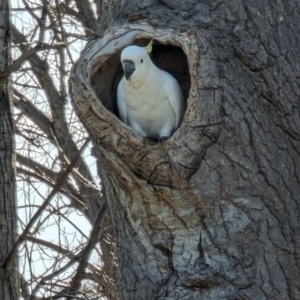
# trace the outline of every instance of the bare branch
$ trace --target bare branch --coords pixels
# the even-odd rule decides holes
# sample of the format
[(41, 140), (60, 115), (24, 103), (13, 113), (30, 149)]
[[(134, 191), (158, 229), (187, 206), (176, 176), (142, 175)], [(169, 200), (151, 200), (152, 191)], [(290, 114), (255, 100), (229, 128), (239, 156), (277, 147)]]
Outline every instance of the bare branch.
[(5, 260), (1, 267), (1, 268), (6, 269), (8, 269), (7, 268), (14, 258), (20, 245), (26, 238), (31, 228), (40, 215), (44, 210), (49, 203), (57, 192), (60, 190), (64, 183), (67, 179), (72, 170), (78, 161), (82, 153), (87, 146), (90, 140), (91, 139), (87, 139), (83, 146), (81, 148), (77, 155), (72, 162), (67, 168), (58, 181), (55, 187), (45, 201), (36, 212), (32, 218), (27, 225), (23, 232), (18, 239), (11, 250), (8, 256)]
[[(105, 214), (106, 210), (106, 204), (103, 204), (98, 213), (95, 222), (89, 241), (84, 251), (78, 267), (77, 270), (76, 274), (73, 279), (71, 284), (70, 291), (75, 292), (79, 290), (81, 281), (81, 277), (84, 272), (88, 262), (91, 252), (99, 241), (98, 237), (99, 235), (99, 231), (101, 227), (101, 223), (103, 222), (103, 218)], [(73, 299), (69, 297), (66, 299), (70, 300)]]
[(76, 5), (79, 11), (80, 15), (82, 15), (84, 19), (85, 27), (96, 33), (100, 33), (98, 31), (97, 21), (95, 17), (94, 13), (92, 9), (90, 1), (84, 0), (75, 0)]
[(40, 10), (40, 8), (34, 8), (34, 9), (29, 6), (26, 0), (22, 0), (23, 3), (27, 11), (37, 23), (39, 23), (39, 19), (37, 15), (33, 13), (33, 10)]
[(12, 99), (13, 102), (16, 108), (17, 108), (24, 114), (40, 128), (46, 135), (50, 142), (54, 145), (55, 145), (55, 140), (53, 139), (53, 135), (51, 131), (52, 127), (53, 129), (53, 124), (45, 114), (36, 108), (36, 106), (32, 104), (33, 103), (18, 91), (14, 89), (14, 93), (15, 95)]
[[(78, 149), (88, 135), (80, 123), (70, 105), (66, 78), (70, 67), (87, 40), (98, 34), (86, 21), (86, 15), (94, 16), (96, 23), (89, 18), (90, 24), (96, 25), (97, 17), (93, 11), (94, 3), (88, 3), (88, 7), (84, 6), (88, 0), (82, 2), (54, 0), (48, 7), (45, 0), (22, 0), (27, 7), (18, 9), (14, 15), (16, 27), (12, 26), (12, 33), (15, 57), (24, 57), (39, 45), (36, 40), (44, 41), (44, 52), (38, 51), (28, 58), (28, 64), (21, 65), (14, 74), (15, 89), (14, 94), (14, 104), (18, 110), (15, 115), (17, 148), (19, 152), (17, 156), (18, 185), (20, 202), (19, 209), (23, 211), (19, 218), (21, 228), (26, 230), (40, 204), (48, 201), (46, 194), (56, 189), (60, 176), (77, 155)], [(92, 160), (81, 157), (76, 166), (69, 175), (52, 201), (45, 207), (43, 212), (28, 231), (27, 242), (20, 247), (21, 254), (22, 274), (26, 274), (28, 291), (39, 291), (36, 295), (32, 294), (30, 300), (61, 299), (72, 295), (71, 299), (98, 299), (102, 297), (116, 295), (114, 284), (114, 271), (115, 253), (114, 238), (109, 234), (111, 230), (110, 219), (107, 213), (103, 218), (103, 222), (98, 227), (98, 242), (94, 243), (94, 252), (98, 255), (99, 263), (89, 263), (82, 256), (74, 260), (78, 252), (86, 251), (86, 258), (90, 251), (88, 245), (89, 236), (86, 236), (86, 230), (80, 221), (85, 217), (93, 223), (104, 200), (89, 166)], [(56, 243), (48, 241), (47, 230), (52, 231), (58, 239)], [(73, 282), (82, 288), (73, 292), (70, 288)], [(63, 47), (46, 49), (46, 46), (51, 44)], [(25, 19), (22, 14), (24, 10), (28, 12)], [(67, 266), (68, 261), (75, 260)], [(38, 260), (39, 268), (35, 264)], [(83, 15), (82, 10), (88, 13)]]
[(63, 43), (55, 44), (49, 44), (40, 42), (39, 41), (35, 47), (30, 48), (20, 56), (20, 57), (13, 61), (13, 63), (3, 71), (1, 72), (0, 73), (0, 84), (1, 86), (4, 82), (11, 74), (19, 69), (23, 63), (36, 54), (37, 52), (52, 49), (57, 49), (57, 50), (65, 48), (67, 46)]
[(45, 37), (46, 19), (48, 12), (48, 0), (43, 0), (43, 5), (41, 18), (39, 20), (40, 29), (39, 38), (39, 42), (40, 42), (44, 41)]
[[(48, 72), (49, 67), (47, 62), (42, 60), (36, 53), (29, 60), (33, 71), (44, 90), (51, 109), (53, 121), (52, 123), (53, 127), (53, 136), (57, 141), (57, 145), (66, 155), (71, 161), (78, 151), (76, 143), (73, 140), (69, 132), (65, 114), (65, 109), (66, 99), (59, 94), (51, 76)], [(88, 186), (76, 178), (81, 193), (93, 198), (94, 198), (94, 201), (86, 201), (86, 204), (89, 208), (87, 212), (91, 214), (99, 209), (99, 191), (95, 190), (92, 186)], [(24, 52), (28, 49), (25, 45), (27, 42), (26, 38), (16, 27), (12, 25), (13, 42), (18, 44), (20, 51)], [(89, 169), (83, 159), (79, 159), (78, 168), (79, 172), (90, 182), (93, 182), (93, 177), (90, 172)]]
[(38, 291), (41, 287), (41, 286), (45, 285), (46, 282), (53, 279), (55, 277), (64, 272), (77, 262), (79, 261), (83, 253), (83, 251), (81, 251), (78, 255), (74, 256), (70, 261), (61, 268), (50, 274), (46, 276), (42, 277), (42, 278), (38, 283), (32, 292), (32, 295), (35, 296)]
[(28, 284), (23, 275), (24, 274), (19, 273), (20, 285), (21, 290), (21, 294), (24, 300), (31, 300), (29, 288)]
[[(61, 188), (60, 193), (69, 199), (74, 207), (83, 213), (84, 213), (87, 208), (82, 197), (77, 191), (73, 185), (69, 182), (65, 182), (64, 186)], [(37, 174), (38, 170), (36, 172), (23, 169), (24, 168), (17, 167), (17, 174), (19, 175), (23, 174), (31, 178), (35, 178), (41, 182), (45, 183), (51, 187), (55, 187), (55, 184), (50, 181), (49, 182), (49, 178), (45, 178), (45, 176)], [(55, 173), (56, 174), (52, 177), (56, 177), (59, 175)], [(55, 179), (53, 179), (53, 182), (55, 182)], [(19, 156), (19, 154), (16, 155)]]

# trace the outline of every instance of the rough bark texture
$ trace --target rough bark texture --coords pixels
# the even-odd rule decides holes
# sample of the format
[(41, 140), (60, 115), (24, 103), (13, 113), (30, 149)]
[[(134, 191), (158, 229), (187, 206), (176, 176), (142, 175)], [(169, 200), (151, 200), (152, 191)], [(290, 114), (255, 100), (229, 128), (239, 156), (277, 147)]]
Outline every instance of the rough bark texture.
[[(99, 168), (115, 231), (119, 263), (121, 299), (206, 299), (263, 299), (300, 299), (300, 246), (299, 210), (300, 194), (300, 155), (299, 80), (300, 76), (299, 55), (300, 6), (298, 0), (269, 2), (249, 1), (178, 1), (174, 0), (146, 1), (116, 1), (102, 1), (99, 10), (102, 28), (109, 28), (102, 38), (90, 42), (72, 71), (70, 83), (71, 94), (79, 116), (93, 138), (94, 152), (98, 159)], [(156, 63), (178, 76), (181, 86), (189, 89), (186, 114), (183, 123), (170, 139), (163, 143), (156, 143), (139, 136), (117, 118), (115, 108), (115, 89), (120, 76), (119, 52), (126, 46), (133, 43), (142, 44), (154, 38), (154, 47), (160, 47)], [(185, 58), (180, 49), (186, 54), (188, 69), (180, 79), (180, 71), (172, 70), (172, 64), (185, 68)], [(171, 64), (160, 58), (168, 50)]]
[[(0, 88), (0, 300), (16, 300), (18, 299), (17, 270), (16, 266), (17, 262), (12, 263), (8, 269), (4, 270), (1, 268), (1, 264), (7, 257), (14, 244), (16, 235), (16, 210), (15, 187), (14, 159), (13, 146), (13, 127), (9, 91), (9, 82), (7, 78), (4, 83)], [(2, 73), (8, 66), (10, 62), (10, 35), (9, 12), (9, 4), (7, 0), (0, 0), (0, 79)]]

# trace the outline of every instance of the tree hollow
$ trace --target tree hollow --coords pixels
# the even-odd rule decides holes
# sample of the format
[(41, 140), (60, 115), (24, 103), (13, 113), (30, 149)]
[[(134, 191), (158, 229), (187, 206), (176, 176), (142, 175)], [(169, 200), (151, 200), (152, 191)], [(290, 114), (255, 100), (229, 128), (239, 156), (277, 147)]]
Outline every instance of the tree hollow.
[[(127, 45), (118, 50), (103, 61), (99, 56), (99, 61), (95, 61), (94, 66), (93, 73), (91, 77), (91, 85), (97, 96), (107, 110), (118, 116), (119, 116), (117, 108), (117, 98), (116, 93), (118, 84), (123, 76), (123, 70), (120, 61), (121, 51), (127, 46), (131, 45), (146, 46), (149, 42), (149, 38), (139, 38), (133, 40)], [(164, 41), (165, 45), (154, 39), (153, 42), (153, 50), (150, 56), (154, 64), (159, 68), (169, 73), (174, 76), (178, 82), (182, 90), (186, 102), (188, 98), (191, 82), (190, 80), (190, 76), (187, 57), (183, 50), (180, 47), (170, 44), (170, 41)]]

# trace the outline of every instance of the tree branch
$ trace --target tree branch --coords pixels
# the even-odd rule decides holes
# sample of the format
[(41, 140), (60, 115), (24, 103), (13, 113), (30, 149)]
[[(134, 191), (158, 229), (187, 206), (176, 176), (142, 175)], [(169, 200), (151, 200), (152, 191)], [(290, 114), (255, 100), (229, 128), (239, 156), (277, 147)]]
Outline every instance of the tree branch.
[[(76, 274), (73, 278), (72, 283), (69, 291), (76, 292), (79, 290), (81, 281), (82, 274), (83, 274), (88, 263), (88, 260), (92, 251), (99, 240), (99, 229), (100, 231), (102, 221), (106, 211), (106, 204), (104, 203), (100, 209), (99, 209), (92, 232), (88, 243), (85, 249), (84, 250), (83, 255), (80, 261), (79, 265), (77, 269)], [(72, 300), (72, 298), (68, 296), (67, 300)]]
[[(72, 206), (80, 211), (84, 214), (87, 208), (81, 196), (76, 190), (70, 182), (65, 182), (64, 187), (61, 188), (60, 193), (69, 199), (72, 204)], [(17, 167), (17, 173), (18, 175), (23, 174), (29, 177), (35, 178), (41, 182), (42, 182), (53, 188), (55, 184), (51, 182), (43, 176), (42, 175), (38, 175), (36, 172), (23, 169), (24, 168)], [(57, 173), (56, 176), (57, 178)]]
[[(95, 17), (90, 1), (84, 0), (75, 0), (76, 5), (79, 11), (79, 14), (83, 16), (84, 20), (84, 24), (86, 28), (92, 31), (97, 34), (98, 32), (97, 20)], [(90, 33), (91, 32), (87, 32), (88, 36)]]
[(60, 178), (48, 197), (36, 212), (33, 216), (32, 218), (27, 225), (22, 234), (21, 234), (11, 250), (8, 256), (2, 265), (1, 268), (6, 269), (13, 260), (17, 252), (19, 247), (21, 244), (26, 238), (31, 228), (34, 224), (40, 215), (63, 185), (66, 180), (67, 180), (68, 176), (77, 163), (82, 153), (87, 146), (91, 139), (87, 139), (81, 148), (77, 155)]
[(76, 255), (66, 264), (61, 268), (42, 278), (41, 279), (33, 290), (32, 292), (32, 296), (35, 296), (38, 291), (41, 287), (41, 286), (45, 285), (47, 281), (51, 280), (55, 277), (62, 273), (63, 273), (68, 269), (75, 263), (78, 262), (83, 253), (83, 251), (80, 252), (80, 253)]
[[(76, 255), (74, 254), (69, 250), (59, 246), (47, 241), (33, 237), (28, 236), (26, 240), (31, 242), (34, 243), (45, 246), (69, 258), (71, 260), (65, 266), (48, 275), (43, 277), (39, 282), (32, 292), (32, 295), (36, 295), (37, 292), (41, 286), (45, 285), (46, 282), (53, 279), (55, 277), (64, 272), (69, 268), (75, 263), (84, 258), (86, 251), (89, 247), (87, 244), (87, 247)], [(99, 280), (96, 275), (98, 271), (93, 265), (87, 262), (86, 266), (93, 272), (93, 278), (90, 274), (88, 278), (98, 282)], [(81, 275), (81, 279), (86, 277), (83, 269), (83, 273)], [(68, 288), (64, 289), (63, 293), (68, 293)], [(107, 232), (107, 230), (104, 231)]]
[(30, 296), (29, 286), (28, 285), (27, 280), (25, 280), (24, 275), (19, 272), (20, 285), (21, 295), (22, 296), (24, 300), (33, 300)]
[[(67, 99), (61, 96), (57, 90), (52, 78), (48, 72), (49, 67), (47, 62), (42, 60), (36, 53), (29, 60), (32, 67), (32, 70), (41, 86), (44, 90), (51, 109), (52, 115), (53, 137), (56, 141), (56, 145), (64, 152), (70, 161), (77, 155), (78, 149), (76, 144), (71, 137), (69, 132), (65, 114), (65, 106)], [(77, 183), (81, 194), (87, 195), (85, 203), (88, 208), (89, 218), (94, 219), (94, 213), (98, 210), (101, 197), (99, 191), (94, 189), (94, 188), (83, 183), (75, 177), (76, 183)], [(28, 51), (26, 45), (27, 41), (26, 37), (12, 24), (12, 38), (14, 43), (18, 45), (20, 51), (24, 52)], [(83, 159), (80, 159), (78, 165), (78, 169), (82, 176), (86, 178), (89, 182), (93, 182), (93, 177), (88, 167)]]
[(22, 64), (37, 53), (37, 52), (52, 49), (57, 49), (57, 50), (65, 48), (67, 46), (63, 43), (60, 43), (53, 45), (45, 43), (40, 42), (39, 41), (35, 47), (30, 48), (20, 56), (20, 57), (13, 61), (13, 63), (4, 70), (5, 71), (0, 72), (0, 85), (2, 85), (7, 78), (11, 75), (11, 73), (15, 72), (20, 68)]
[(45, 37), (46, 19), (48, 12), (48, 0), (43, 0), (43, 5), (41, 17), (39, 20), (40, 33), (39, 36), (39, 42), (40, 42), (44, 41)]
[(31, 101), (30, 101), (23, 95), (18, 91), (15, 88), (14, 91), (15, 96), (12, 99), (13, 103), (15, 106), (17, 108), (22, 112), (33, 122), (45, 133), (47, 137), (53, 145), (56, 145), (54, 138), (53, 140), (53, 135), (51, 131), (52, 128), (53, 130), (53, 125), (52, 123), (47, 116), (33, 105)]

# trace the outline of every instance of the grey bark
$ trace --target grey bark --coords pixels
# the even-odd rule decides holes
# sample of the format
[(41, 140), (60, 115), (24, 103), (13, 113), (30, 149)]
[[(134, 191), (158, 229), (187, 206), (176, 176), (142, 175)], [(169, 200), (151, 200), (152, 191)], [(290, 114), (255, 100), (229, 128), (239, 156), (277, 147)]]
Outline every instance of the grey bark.
[[(299, 229), (300, 179), (300, 119), (299, 115), (300, 77), (299, 53), (300, 7), (298, 0), (270, 2), (248, 1), (196, 1), (154, 0), (120, 1), (102, 1), (99, 7), (99, 27), (107, 29), (105, 35), (89, 43), (71, 73), (70, 90), (77, 113), (91, 135), (102, 181), (116, 236), (121, 299), (202, 299), (206, 300), (225, 299), (278, 299), (300, 299)], [(115, 88), (120, 76), (119, 56), (122, 49), (131, 43), (144, 44), (154, 38), (154, 48), (159, 49), (155, 62), (177, 76), (184, 90), (188, 87), (187, 110), (182, 124), (170, 139), (163, 143), (156, 143), (139, 136), (118, 119), (115, 107)], [(184, 56), (180, 49), (187, 55), (189, 73), (185, 71)]]
[[(14, 164), (15, 160), (13, 142), (13, 128), (12, 113), (10, 99), (10, 93), (9, 80), (7, 77), (0, 86), (0, 299), (5, 300), (18, 300), (17, 259), (15, 259), (8, 269), (3, 269), (1, 265), (7, 257), (15, 242), (17, 230), (16, 221), (15, 174)], [(10, 46), (9, 1), (5, 0), (0, 0), (0, 76), (9, 65), (11, 61), (10, 56)]]

